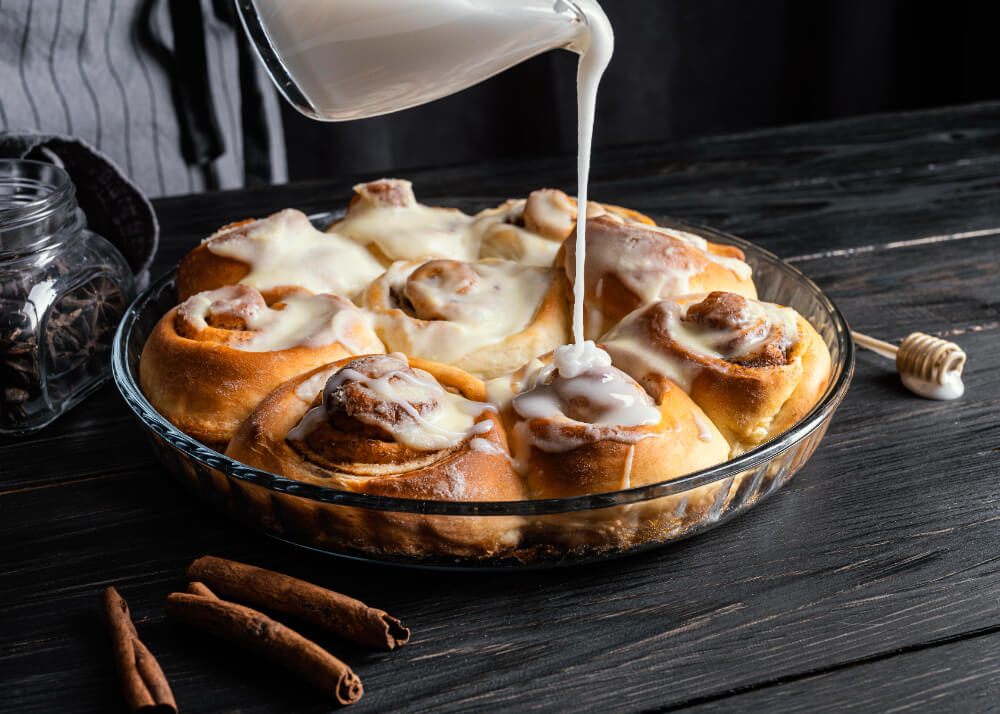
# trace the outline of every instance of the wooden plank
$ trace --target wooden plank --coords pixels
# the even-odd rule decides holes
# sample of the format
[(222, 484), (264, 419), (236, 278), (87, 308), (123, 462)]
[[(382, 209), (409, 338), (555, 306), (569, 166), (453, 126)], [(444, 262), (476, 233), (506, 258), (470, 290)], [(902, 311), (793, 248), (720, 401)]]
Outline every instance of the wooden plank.
[[(327, 703), (282, 673), (164, 620), (161, 603), (167, 592), (183, 585), (182, 568), (198, 554), (213, 552), (284, 570), (344, 590), (401, 615), (415, 630), (414, 644), (392, 654), (369, 654), (321, 639), (356, 667), (369, 691), (357, 710), (565, 709), (670, 708), (735, 690), (734, 708), (760, 684), (803, 681), (809, 674), (865, 671), (868, 658), (896, 649), (911, 650), (1000, 627), (999, 513), (996, 479), (1000, 468), (996, 247), (992, 234), (935, 244), (879, 248), (891, 241), (996, 228), (1000, 103), (950, 110), (864, 119), (608, 153), (597, 159), (596, 197), (716, 223), (792, 258), (836, 298), (856, 327), (896, 340), (912, 329), (961, 330), (960, 341), (969, 352), (968, 397), (957, 403), (933, 403), (908, 395), (882, 360), (862, 352), (854, 385), (818, 454), (789, 487), (739, 520), (691, 541), (621, 561), (549, 572), (506, 574), (422, 573), (347, 562), (292, 549), (215, 517), (166, 480), (110, 388), (38, 437), (0, 442), (0, 667), (5, 707), (25, 711), (106, 710), (119, 706), (96, 601), (104, 584), (117, 583), (139, 619), (141, 632), (172, 678), (184, 711), (326, 711)], [(165, 241), (158, 264), (165, 268), (223, 221), (295, 204), (311, 210), (341, 205), (354, 179), (158, 201)], [(465, 192), (505, 197), (542, 184), (573, 186), (572, 163), (558, 159), (412, 172), (423, 195)], [(931, 662), (889, 665), (885, 671), (936, 677)]]
[(186, 562), (205, 552), (243, 559), (339, 588), (394, 612), (414, 628), (414, 643), (392, 654), (350, 654), (369, 692), (356, 710), (465, 711), (474, 708), (549, 710), (571, 702), (586, 710), (662, 707), (780, 677), (837, 666), (876, 653), (1000, 625), (998, 534), (1000, 530), (1000, 496), (995, 489), (998, 460), (995, 415), (1000, 404), (1000, 353), (988, 350), (996, 334), (970, 332), (970, 347), (983, 357), (969, 365), (970, 394), (985, 395), (956, 403), (932, 403), (902, 394), (892, 382), (864, 366), (823, 446), (805, 470), (784, 490), (740, 519), (695, 539), (629, 559), (554, 571), (490, 574), (428, 573), (351, 563), (291, 549), (214, 517), (156, 474), (96, 480), (0, 496), (0, 621), (4, 622), (0, 670), (21, 711), (46, 711), (57, 701), (73, 701), (79, 709), (104, 710), (116, 701), (97, 621), (96, 595), (108, 582), (119, 585), (164, 664), (184, 711), (319, 709), (324, 703), (286, 676), (162, 620), (162, 598), (181, 583)]
[(146, 440), (135, 429), (135, 419), (125, 406), (114, 384), (108, 384), (85, 402), (41, 432), (21, 437), (0, 438), (0, 493), (25, 488), (33, 488), (69, 481), (122, 473), (141, 474), (156, 466)]
[[(916, 330), (945, 334), (962, 344), (965, 332), (986, 326), (1000, 327), (1000, 261), (989, 257), (1000, 253), (1000, 236), (987, 236), (934, 244), (907, 246), (846, 255), (821, 256), (795, 262), (833, 298), (855, 328), (881, 338), (897, 341)], [(113, 387), (109, 386), (89, 403), (38, 434), (21, 439), (0, 440), (0, 491), (54, 483), (110, 473), (142, 472), (154, 466), (143, 438), (121, 437), (133, 433), (129, 428), (132, 420)], [(872, 365), (873, 369), (891, 371), (893, 365), (869, 353), (861, 353), (858, 359)], [(107, 435), (115, 444), (115, 459), (108, 459), (108, 443), (98, 435)], [(931, 262), (927, 257), (932, 250), (936, 258)]]
[[(893, 240), (997, 227), (996, 217), (1000, 212), (1000, 189), (995, 180), (1000, 164), (1000, 102), (944, 110), (861, 118), (657, 145), (640, 145), (595, 153), (592, 192), (593, 199), (618, 202), (643, 210), (703, 222), (751, 239), (785, 257), (826, 249), (864, 246)], [(345, 208), (352, 184), (374, 177), (352, 176), (333, 180), (157, 200), (156, 204), (165, 236), (157, 268), (164, 271), (200, 240), (224, 223), (292, 206), (311, 212)], [(544, 185), (575, 191), (575, 164), (571, 157), (552, 157), (529, 161), (486, 162), (468, 166), (407, 171), (420, 197), (461, 196), (486, 197), (467, 205), (479, 208)]]
[(856, 710), (888, 713), (910, 711), (953, 711), (982, 712), (995, 711), (1000, 701), (1000, 633), (991, 631), (975, 637), (909, 651), (887, 653), (883, 656), (839, 667), (833, 671), (818, 673), (789, 682), (768, 683), (736, 696), (725, 694), (691, 707), (683, 706), (674, 709), (688, 712), (737, 711), (765, 711), (775, 714), (798, 712)]
[(904, 246), (846, 255), (834, 255), (794, 261), (794, 265), (816, 282), (837, 305), (854, 329), (890, 340), (901, 340), (913, 331), (939, 333), (961, 342), (964, 334), (977, 328), (1000, 328), (1000, 234), (922, 245)]

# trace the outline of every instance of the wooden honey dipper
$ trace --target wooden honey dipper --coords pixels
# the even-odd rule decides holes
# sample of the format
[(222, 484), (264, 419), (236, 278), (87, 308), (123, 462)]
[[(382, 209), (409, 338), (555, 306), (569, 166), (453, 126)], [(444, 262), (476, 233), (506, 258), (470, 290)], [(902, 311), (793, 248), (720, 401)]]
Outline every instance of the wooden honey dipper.
[(956, 399), (965, 392), (961, 374), (968, 355), (955, 343), (918, 332), (912, 333), (903, 340), (899, 347), (852, 330), (851, 335), (858, 344), (887, 358), (894, 359), (903, 384), (911, 391), (926, 398), (943, 400)]

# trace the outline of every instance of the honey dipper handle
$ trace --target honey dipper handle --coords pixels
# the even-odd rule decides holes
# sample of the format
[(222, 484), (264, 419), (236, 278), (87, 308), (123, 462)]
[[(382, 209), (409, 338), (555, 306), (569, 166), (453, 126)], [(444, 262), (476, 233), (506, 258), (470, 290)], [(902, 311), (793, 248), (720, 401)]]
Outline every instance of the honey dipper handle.
[(891, 344), (855, 331), (851, 331), (852, 338), (860, 345), (889, 359), (895, 359), (898, 351), (898, 347)]

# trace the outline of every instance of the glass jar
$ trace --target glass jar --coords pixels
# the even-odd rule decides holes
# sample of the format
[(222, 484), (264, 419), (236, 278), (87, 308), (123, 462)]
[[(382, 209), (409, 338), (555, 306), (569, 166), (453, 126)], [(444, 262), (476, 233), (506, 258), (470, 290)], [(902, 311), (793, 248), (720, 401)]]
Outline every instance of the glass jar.
[(111, 345), (114, 331), (134, 292), (132, 272), (116, 247), (86, 228), (85, 218), (76, 201), (75, 188), (67, 173), (56, 165), (26, 160), (0, 160), (0, 434), (24, 434), (44, 427), (98, 388), (109, 375)]

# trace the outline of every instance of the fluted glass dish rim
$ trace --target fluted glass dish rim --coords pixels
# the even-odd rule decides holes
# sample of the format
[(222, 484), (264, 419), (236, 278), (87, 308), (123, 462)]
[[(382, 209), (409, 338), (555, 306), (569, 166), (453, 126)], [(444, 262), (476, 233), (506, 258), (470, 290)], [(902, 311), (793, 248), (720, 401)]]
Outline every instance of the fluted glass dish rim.
[[(755, 244), (707, 226), (657, 215), (659, 226), (691, 232), (712, 241), (740, 247), (753, 265), (764, 263), (785, 274), (819, 303), (833, 327), (836, 350), (828, 386), (813, 408), (789, 429), (771, 440), (722, 464), (661, 482), (616, 491), (552, 499), (513, 501), (452, 501), (387, 497), (345, 491), (297, 481), (248, 466), (209, 448), (177, 429), (152, 407), (139, 386), (137, 366), (133, 367), (128, 358), (128, 345), (140, 317), (160, 295), (174, 283), (177, 270), (172, 270), (154, 282), (131, 303), (116, 332), (112, 350), (112, 377), (124, 400), (143, 426), (189, 457), (232, 478), (259, 486), (272, 491), (316, 502), (398, 513), (456, 516), (534, 516), (588, 511), (642, 502), (681, 493), (737, 476), (771, 461), (801, 442), (828, 422), (846, 394), (853, 374), (855, 349), (846, 318), (816, 284), (795, 267)], [(327, 224), (343, 213), (328, 212), (310, 215), (315, 224)]]

